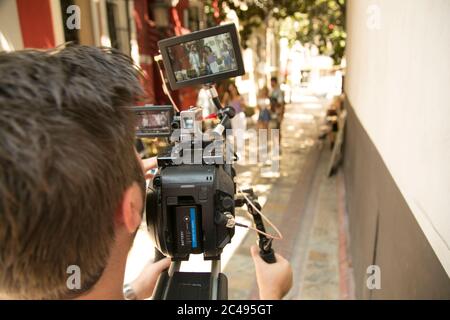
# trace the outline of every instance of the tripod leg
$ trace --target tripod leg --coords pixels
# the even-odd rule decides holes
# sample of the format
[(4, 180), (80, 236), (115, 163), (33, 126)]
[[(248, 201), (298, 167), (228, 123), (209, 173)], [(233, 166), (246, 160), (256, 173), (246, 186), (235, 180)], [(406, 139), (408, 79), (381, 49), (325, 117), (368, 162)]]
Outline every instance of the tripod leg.
[(173, 275), (175, 272), (179, 272), (181, 265), (181, 261), (173, 261), (170, 266), (168, 272), (169, 276), (173, 276)]
[(212, 284), (210, 285), (211, 291), (211, 300), (218, 300), (219, 284), (219, 276), (221, 269), (221, 264), (220, 260), (212, 260), (211, 275), (210, 283)]
[(162, 273), (161, 274), (158, 279), (155, 288), (154, 299), (157, 300), (164, 300), (168, 299), (169, 289), (169, 288), (171, 284), (171, 277), (173, 277), (174, 273), (179, 271), (180, 270), (181, 262), (179, 261), (176, 261), (172, 262), (168, 270), (166, 270)]
[(221, 265), (220, 260), (213, 260), (212, 265), (210, 277), (210, 291), (208, 299), (211, 300), (228, 300), (228, 282), (227, 278), (225, 274), (221, 273)]

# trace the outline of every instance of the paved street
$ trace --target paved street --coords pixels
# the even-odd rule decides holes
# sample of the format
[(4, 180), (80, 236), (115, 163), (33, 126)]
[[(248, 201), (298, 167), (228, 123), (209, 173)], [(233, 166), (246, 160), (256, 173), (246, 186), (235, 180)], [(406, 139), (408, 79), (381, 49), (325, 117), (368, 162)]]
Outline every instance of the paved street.
[[(338, 206), (338, 183), (341, 176), (329, 178), (325, 175), (330, 156), (329, 145), (318, 140), (320, 126), (323, 122), (325, 101), (312, 97), (301, 97), (299, 102), (287, 105), (285, 118), (282, 130), (282, 151), (279, 177), (267, 177), (261, 173), (260, 167), (251, 165), (238, 167), (238, 182), (253, 185), (264, 205), (263, 211), (282, 231), (284, 239), (274, 243), (275, 250), (291, 261), (294, 272), (294, 285), (286, 299), (339, 299), (348, 297), (347, 272), (347, 262), (340, 263), (340, 259), (345, 258), (340, 251), (341, 247), (340, 220)], [(226, 266), (225, 272), (229, 280), (229, 295), (231, 299), (256, 299), (257, 295), (253, 263), (249, 253), (250, 246), (256, 242), (257, 236), (253, 233), (248, 233)]]

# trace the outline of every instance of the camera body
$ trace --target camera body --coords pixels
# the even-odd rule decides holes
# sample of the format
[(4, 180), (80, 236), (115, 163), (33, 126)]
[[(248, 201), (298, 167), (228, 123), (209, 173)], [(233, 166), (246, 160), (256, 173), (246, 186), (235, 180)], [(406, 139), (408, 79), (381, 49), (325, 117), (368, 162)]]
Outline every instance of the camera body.
[(234, 196), (235, 188), (232, 173), (227, 171), (223, 165), (194, 164), (187, 167), (183, 165), (178, 165), (162, 167), (153, 180), (153, 187), (147, 192), (146, 216), (148, 229), (153, 240), (160, 252), (174, 260), (188, 260), (190, 254), (198, 254), (203, 253), (205, 260), (219, 259), (221, 253), (226, 244), (230, 242), (234, 234), (234, 228), (227, 228), (224, 215), (234, 215)]

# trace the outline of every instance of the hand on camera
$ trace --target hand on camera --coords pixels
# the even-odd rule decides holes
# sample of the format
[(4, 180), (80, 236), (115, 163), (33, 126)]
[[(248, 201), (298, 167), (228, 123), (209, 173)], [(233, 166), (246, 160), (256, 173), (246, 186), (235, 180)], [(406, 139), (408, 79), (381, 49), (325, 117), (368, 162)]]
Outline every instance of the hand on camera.
[(259, 248), (256, 246), (251, 246), (251, 254), (255, 265), (257, 281), (261, 300), (277, 300), (282, 298), (289, 291), (292, 286), (293, 276), (291, 267), (288, 261), (281, 256), (275, 253), (277, 262), (270, 264), (266, 263), (259, 255)]
[(149, 298), (152, 296), (156, 283), (159, 276), (165, 269), (169, 268), (170, 264), (170, 258), (166, 258), (155, 262), (149, 262), (144, 268), (140, 275), (130, 284), (134, 291), (138, 300), (141, 300)]
[(156, 169), (157, 169), (157, 159), (156, 157), (152, 157), (152, 158), (143, 159), (142, 161), (144, 173), (146, 179), (150, 179), (153, 178), (154, 174), (149, 170)]

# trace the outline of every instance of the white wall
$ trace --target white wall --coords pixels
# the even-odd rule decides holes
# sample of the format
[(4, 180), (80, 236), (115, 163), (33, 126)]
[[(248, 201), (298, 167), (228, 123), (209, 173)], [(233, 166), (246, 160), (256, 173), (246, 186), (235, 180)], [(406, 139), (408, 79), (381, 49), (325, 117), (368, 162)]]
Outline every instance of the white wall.
[(65, 24), (62, 19), (62, 15), (60, 1), (58, 0), (50, 0), (50, 6), (51, 10), (52, 20), (53, 31), (55, 39), (55, 46), (61, 45), (65, 42), (64, 31)]
[(347, 25), (348, 30), (346, 91), (350, 102), (355, 109), (357, 115), (377, 148), (415, 217), (450, 277), (450, 0), (348, 0)]
[(19, 21), (18, 13), (16, 4), (16, 0), (0, 0), (0, 50), (16, 50), (23, 49), (23, 43)]

